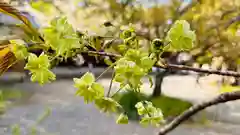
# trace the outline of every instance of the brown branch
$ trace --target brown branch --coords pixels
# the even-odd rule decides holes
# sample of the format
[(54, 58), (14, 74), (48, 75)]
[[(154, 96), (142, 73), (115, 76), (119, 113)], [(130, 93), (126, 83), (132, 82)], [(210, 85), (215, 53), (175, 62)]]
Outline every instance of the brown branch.
[(224, 103), (226, 102), (240, 99), (240, 91), (234, 91), (236, 92), (231, 92), (220, 94), (220, 95), (216, 97), (211, 100), (195, 105), (191, 107), (187, 110), (177, 117), (170, 123), (166, 125), (162, 128), (158, 134), (159, 135), (164, 135), (173, 130), (183, 122), (187, 120), (189, 118), (198, 112), (208, 107), (219, 104), (220, 103)]
[(182, 15), (193, 7), (197, 5), (199, 2), (198, 0), (193, 0), (191, 3), (186, 6), (181, 10), (178, 11), (180, 16), (182, 16)]
[[(216, 74), (225, 76), (240, 77), (240, 73), (232, 71), (223, 71), (208, 69), (195, 68), (187, 66), (181, 65), (169, 64), (169, 65), (165, 67), (166, 69), (172, 69), (183, 70), (192, 71), (200, 73), (212, 74)], [(160, 68), (164, 68), (164, 67), (160, 66), (156, 66)]]
[[(155, 67), (166, 69), (184, 70), (188, 71), (192, 71), (200, 73), (215, 74), (226, 76), (239, 77), (240, 77), (240, 73), (232, 71), (223, 71), (207, 69), (196, 68), (182, 65), (170, 64), (165, 65), (167, 66), (155, 65)], [(86, 52), (81, 52), (81, 53), (97, 55), (113, 57), (122, 57), (121, 55), (117, 54), (110, 53), (104, 52), (88, 51), (84, 51)]]
[(103, 56), (116, 57), (123, 57), (121, 55), (117, 54), (110, 53), (104, 52), (90, 51), (85, 51), (80, 53), (86, 54), (90, 54)]
[(236, 22), (239, 22), (240, 20), (240, 16), (237, 16), (233, 18), (225, 25), (225, 29), (229, 28), (230, 26), (231, 25)]
[(237, 9), (232, 9), (230, 10), (229, 10), (223, 13), (222, 14), (220, 18), (221, 20), (225, 18), (224, 17), (235, 12), (237, 12)]

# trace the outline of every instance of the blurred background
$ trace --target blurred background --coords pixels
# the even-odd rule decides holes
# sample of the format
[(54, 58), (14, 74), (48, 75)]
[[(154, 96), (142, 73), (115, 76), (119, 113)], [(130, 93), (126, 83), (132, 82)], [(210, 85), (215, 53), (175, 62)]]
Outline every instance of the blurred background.
[[(188, 52), (167, 52), (163, 55), (170, 63), (179, 64), (186, 64), (191, 66), (209, 68), (223, 70), (228, 70), (239, 71), (239, 65), (240, 47), (239, 42), (240, 38), (239, 23), (239, 7), (240, 3), (239, 0), (210, 0), (212, 1), (204, 0), (57, 0), (53, 1), (49, 0), (19, 0), (5, 1), (5, 2), (9, 2), (23, 12), (32, 22), (36, 28), (47, 26), (50, 20), (57, 16), (66, 15), (73, 26), (80, 31), (86, 31), (90, 34), (102, 36), (117, 36), (121, 26), (132, 24), (137, 30), (138, 35), (142, 37), (141, 42), (143, 46), (149, 47), (149, 40), (156, 38), (164, 38), (173, 21), (179, 19), (183, 19), (188, 21), (197, 35), (197, 41), (194, 48)], [(1, 14), (0, 18), (1, 26), (1, 35), (22, 33), (22, 32), (13, 28), (16, 23), (11, 17)], [(83, 63), (78, 61), (83, 59), (79, 58), (74, 61), (69, 60), (70, 65), (79, 63), (78, 66)], [(113, 52), (118, 49), (118, 46), (114, 45), (108, 48), (108, 49)], [(236, 84), (238, 82), (232, 80), (232, 83)], [(111, 26), (106, 27), (107, 24)]]
[[(152, 39), (157, 38), (165, 38), (167, 32), (175, 21), (181, 19), (187, 20), (197, 35), (197, 40), (193, 49), (187, 52), (174, 52), (170, 51), (163, 54), (164, 59), (169, 63), (174, 64), (186, 65), (194, 67), (226, 71), (228, 70), (240, 72), (240, 0), (4, 0), (17, 8), (30, 19), (36, 28), (47, 26), (50, 21), (57, 16), (64, 15), (68, 17), (69, 22), (73, 25), (76, 30), (84, 32), (87, 31), (90, 35), (107, 37), (119, 35), (120, 28), (124, 26), (133, 25), (136, 29), (137, 34), (140, 38), (141, 45), (148, 48)], [(166, 116), (175, 116), (193, 104), (207, 99), (220, 93), (220, 91), (230, 91), (234, 89), (239, 88), (240, 82), (239, 78), (230, 77), (226, 77), (215, 75), (198, 74), (191, 72), (183, 72), (177, 71), (161, 70), (154, 68), (151, 76), (154, 77), (154, 88), (149, 88), (146, 80), (143, 90), (144, 92), (139, 95), (130, 92), (125, 95), (119, 95), (115, 97), (129, 111), (129, 115), (133, 119), (137, 119), (136, 113), (134, 109), (134, 104), (138, 101), (144, 99), (149, 99), (150, 92), (150, 98), (156, 106), (164, 109)], [(58, 78), (70, 78), (79, 76), (90, 69), (98, 76), (107, 66), (103, 61), (97, 62), (94, 57), (82, 57), (80, 55), (65, 62), (60, 63), (54, 70), (57, 74)], [(8, 38), (19, 38), (25, 34), (14, 25), (20, 22), (0, 12), (0, 42), (4, 42)], [(23, 70), (24, 62), (20, 62), (1, 78), (4, 85), (8, 79), (9, 83), (13, 75), (13, 84), (21, 82), (22, 89), (40, 89), (35, 85), (30, 87), (29, 84), (25, 84), (23, 79), (25, 75)], [(109, 47), (107, 51), (115, 53), (119, 50), (117, 43)], [(111, 71), (107, 77), (101, 81), (105, 84), (110, 81)], [(222, 114), (217, 114), (220, 120), (233, 121), (226, 118), (221, 118)], [(102, 38), (101, 42), (105, 43), (109, 42), (109, 39)], [(26, 94), (28, 98), (35, 93), (31, 90), (30, 94)], [(45, 86), (46, 93), (50, 86)], [(65, 81), (60, 84), (65, 84), (68, 80)], [(173, 107), (177, 103), (179, 107)], [(143, 95), (143, 93), (148, 93), (148, 95)], [(214, 113), (219, 113), (215, 109)], [(71, 84), (67, 83), (65, 87)], [(176, 88), (179, 88), (177, 93)]]

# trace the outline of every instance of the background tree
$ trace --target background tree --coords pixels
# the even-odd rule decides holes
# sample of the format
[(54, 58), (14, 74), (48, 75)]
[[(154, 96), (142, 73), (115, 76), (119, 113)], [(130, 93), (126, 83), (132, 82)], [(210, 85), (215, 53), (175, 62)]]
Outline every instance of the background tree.
[[(110, 0), (103, 1), (99, 0), (91, 0), (87, 1), (77, 1), (78, 8), (73, 10), (71, 14), (74, 14), (75, 23), (80, 24), (79, 20), (85, 20), (81, 21), (83, 26), (77, 25), (75, 26), (83, 30), (87, 29), (100, 35), (109, 36), (115, 36), (119, 34), (120, 27), (127, 25), (130, 23), (137, 28), (137, 35), (142, 36), (141, 44), (149, 48), (150, 44), (149, 40), (156, 38), (164, 39), (166, 37), (166, 33), (177, 18), (178, 19), (183, 19), (187, 20), (195, 31), (198, 38), (194, 48), (186, 52), (191, 54), (194, 61), (201, 65), (204, 64), (213, 64), (212, 60), (218, 58), (223, 59), (222, 62), (218, 60), (219, 65), (210, 66), (215, 69), (228, 69), (236, 71), (239, 71), (239, 25), (239, 1), (235, 0), (228, 1), (224, 0), (209, 1), (201, 0), (193, 0), (189, 2), (185, 2), (182, 0), (170, 0), (164, 3), (153, 0), (146, 3), (141, 1), (129, 0), (120, 1)], [(170, 49), (168, 50), (170, 51), (164, 52), (163, 57), (167, 58), (167, 61), (172, 63), (194, 65), (193, 61), (184, 62), (176, 60), (179, 53)], [(158, 75), (155, 83), (157, 87), (155, 88), (154, 95), (159, 95), (161, 92), (160, 88), (161, 84), (161, 80), (160, 76), (168, 75), (169, 71), (166, 71)], [(109, 47), (109, 51), (114, 52), (119, 48), (119, 46), (113, 45)], [(237, 81), (231, 84), (238, 85)], [(95, 25), (94, 25), (90, 22), (95, 22)], [(104, 27), (102, 24), (109, 27)]]

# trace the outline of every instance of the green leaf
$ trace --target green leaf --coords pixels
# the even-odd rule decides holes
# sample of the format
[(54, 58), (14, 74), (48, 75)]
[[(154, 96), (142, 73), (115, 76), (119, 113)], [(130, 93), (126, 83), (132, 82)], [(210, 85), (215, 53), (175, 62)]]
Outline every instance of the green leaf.
[(72, 49), (79, 49), (83, 47), (83, 45), (79, 43), (81, 39), (80, 39), (75, 31), (71, 25), (67, 22), (67, 18), (65, 17), (58, 17), (60, 18), (55, 18), (55, 19), (51, 21), (51, 26), (47, 27), (42, 30), (47, 43), (50, 44), (51, 48), (55, 50), (57, 56), (62, 56), (66, 58), (67, 58)]
[(126, 52), (125, 57), (129, 60), (134, 61), (140, 58), (141, 58), (142, 54), (141, 55), (142, 52), (138, 50), (134, 49), (130, 49)]
[(104, 88), (101, 84), (94, 82), (95, 80), (95, 78), (93, 74), (89, 72), (85, 73), (81, 78), (76, 78), (72, 79), (74, 80), (74, 87), (78, 88), (77, 92), (76, 90), (76, 95), (81, 96), (83, 97), (85, 102), (88, 103), (93, 101), (104, 96)]
[(27, 69), (31, 71), (39, 69), (41, 65), (40, 66), (41, 62), (40, 64), (37, 56), (38, 55), (36, 55), (32, 53), (30, 53), (28, 57), (28, 62), (25, 67), (25, 69)]
[(98, 97), (100, 97), (104, 96), (104, 88), (101, 84), (97, 83), (93, 83), (91, 86), (91, 87), (96, 93)]
[(50, 66), (50, 59), (49, 61), (48, 56), (43, 53), (38, 57), (34, 54), (32, 53), (30, 53), (28, 57), (28, 62), (25, 67), (25, 69), (27, 69), (33, 72), (34, 72), (40, 69), (45, 68), (49, 68)]
[(155, 61), (150, 58), (146, 56), (144, 57), (142, 57), (141, 60), (141, 66), (146, 69), (147, 69), (147, 71), (152, 68), (155, 63)]
[(177, 20), (172, 27), (168, 32), (167, 39), (170, 43), (172, 48), (177, 51), (179, 51), (190, 50), (193, 46), (194, 42), (196, 39), (196, 37), (195, 32), (190, 29), (190, 25), (187, 21), (183, 20)]
[(127, 79), (125, 76), (119, 73), (116, 75), (115, 74), (114, 81), (121, 83), (125, 83)]
[(31, 78), (32, 83), (33, 82), (37, 82), (41, 85), (48, 83), (52, 81), (56, 80), (56, 75), (52, 72), (46, 68), (43, 68), (38, 70), (30, 73), (32, 74)]
[(152, 114), (151, 112), (152, 124), (157, 124), (161, 121), (163, 120), (163, 114), (161, 109), (160, 108), (156, 108), (154, 107)]
[(95, 91), (91, 88), (85, 88), (87, 89), (83, 89), (81, 90), (79, 89), (76, 93), (76, 95), (81, 96), (84, 98), (85, 103), (87, 103), (91, 102), (95, 100), (97, 96)]
[(78, 79), (80, 78), (73, 78), (74, 83), (74, 87), (80, 89), (85, 89), (90, 85), (93, 83), (90, 84), (85, 82), (85, 80), (84, 82), (82, 78)]
[(104, 97), (97, 99), (95, 102), (95, 104), (101, 111), (106, 112), (116, 112), (117, 108), (122, 106), (119, 105), (121, 104), (119, 104), (114, 100), (111, 98), (105, 97)]
[(159, 126), (159, 123), (164, 120), (163, 117), (163, 116), (162, 112), (160, 108), (155, 108), (151, 102), (147, 101), (141, 101), (143, 102), (139, 102), (134, 106), (137, 108), (138, 114), (142, 116), (142, 118), (140, 122), (140, 124), (144, 125), (151, 124), (157, 126)]
[(148, 56), (148, 53), (137, 50), (131, 49), (129, 49), (123, 58), (120, 58), (117, 62), (114, 68), (115, 70), (115, 72), (114, 81), (119, 82), (121, 86), (128, 85), (135, 91), (139, 91), (142, 84), (141, 80), (142, 78), (143, 77), (148, 74), (152, 67), (154, 63), (155, 63), (153, 59)]
[(118, 118), (116, 122), (118, 124), (128, 124), (128, 116), (126, 114), (122, 113), (121, 113)]
[(147, 114), (147, 111), (144, 106), (142, 102), (138, 102), (135, 106), (135, 107), (137, 110), (139, 115), (142, 115)]
[(147, 116), (145, 117), (144, 117), (140, 120), (140, 124), (143, 126), (147, 126), (150, 122), (150, 118)]
[(140, 124), (144, 126), (146, 126), (150, 124), (154, 126), (158, 126), (157, 127), (159, 126), (162, 119), (162, 117), (149, 117), (148, 115), (144, 115), (146, 116), (142, 117), (141, 121), (140, 119)]
[(11, 40), (12, 44), (12, 47), (11, 45), (12, 48), (11, 47), (12, 50), (12, 51), (16, 57), (16, 58), (20, 60), (23, 59), (27, 58), (29, 53), (28, 52), (28, 51), (25, 45), (21, 44), (18, 44), (12, 41)]
[(75, 85), (76, 88), (81, 88), (81, 86), (83, 86), (88, 85), (88, 86), (92, 85), (92, 84), (95, 80), (95, 78), (93, 74), (89, 72), (86, 72), (80, 79), (78, 78), (73, 78)]
[(125, 44), (121, 44), (117, 46), (118, 50), (118, 52), (123, 53), (127, 50), (127, 46)]
[(56, 79), (56, 75), (48, 69), (50, 66), (50, 59), (49, 61), (48, 56), (43, 53), (38, 57), (35, 54), (31, 53), (30, 53), (28, 57), (28, 62), (25, 67), (26, 70), (27, 68), (30, 72), (31, 76), (31, 81), (40, 83), (42, 85), (49, 82), (54, 80)]
[(94, 82), (95, 80), (95, 78), (93, 74), (89, 72), (86, 73), (81, 77), (84, 82), (90, 84)]

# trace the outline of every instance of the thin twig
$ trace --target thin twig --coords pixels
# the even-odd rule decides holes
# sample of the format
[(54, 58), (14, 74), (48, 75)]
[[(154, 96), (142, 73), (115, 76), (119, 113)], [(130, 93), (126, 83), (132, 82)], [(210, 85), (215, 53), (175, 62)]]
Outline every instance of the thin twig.
[(124, 86), (119, 88), (111, 97), (113, 97), (123, 89), (126, 85), (126, 83)]
[(229, 92), (221, 94), (220, 95), (216, 97), (211, 100), (195, 105), (191, 107), (187, 110), (177, 117), (170, 123), (163, 127), (158, 134), (159, 135), (164, 135), (171, 131), (181, 124), (181, 123), (185, 121), (192, 116), (198, 112), (208, 107), (219, 104), (220, 103), (224, 103), (226, 102), (240, 99), (240, 91), (237, 91), (233, 92)]
[(123, 57), (121, 55), (112, 53), (104, 52), (90, 51), (85, 51), (80, 53), (87, 54), (99, 55), (103, 56), (116, 57)]
[(97, 82), (107, 71), (108, 71), (113, 67), (111, 66), (110, 66), (102, 72), (96, 79)]
[(113, 81), (115, 74), (115, 72), (113, 71), (111, 80), (109, 88), (107, 93), (107, 97), (111, 96), (110, 95), (111, 90)]
[[(96, 81), (100, 79), (104, 74), (116, 65), (116, 62), (113, 63), (105, 70), (97, 77)], [(95, 52), (98, 53), (102, 53), (100, 52)], [(94, 51), (93, 50), (93, 52), (94, 52)]]
[[(223, 71), (208, 69), (206, 69), (196, 68), (182, 65), (170, 64), (165, 65), (167, 66), (155, 65), (155, 67), (166, 69), (184, 70), (188, 71), (192, 71), (200, 73), (213, 74), (221, 75), (225, 76), (240, 77), (240, 73), (239, 72), (229, 71)], [(121, 55), (117, 54), (102, 52), (91, 51), (87, 51), (85, 52), (81, 52), (84, 53), (93, 54), (105, 56), (114, 57), (122, 57)]]

